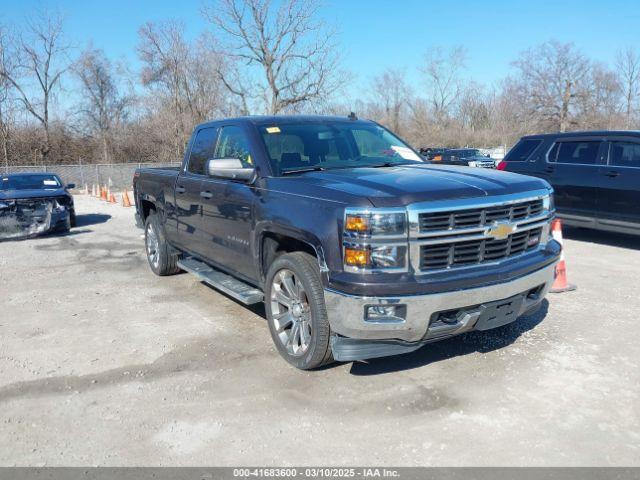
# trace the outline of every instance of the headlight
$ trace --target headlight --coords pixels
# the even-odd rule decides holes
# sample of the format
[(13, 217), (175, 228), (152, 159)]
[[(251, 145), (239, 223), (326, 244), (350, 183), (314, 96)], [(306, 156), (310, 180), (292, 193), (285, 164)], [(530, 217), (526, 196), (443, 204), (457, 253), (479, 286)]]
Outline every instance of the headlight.
[(354, 245), (352, 246), (345, 246), (344, 253), (344, 261), (346, 266), (353, 267), (357, 269), (379, 270), (390, 269), (405, 269), (407, 261), (407, 247), (403, 245)]
[(345, 270), (353, 272), (366, 273), (376, 271), (406, 271), (408, 263), (407, 222), (406, 212), (402, 209), (347, 209), (345, 213), (343, 250)]
[(553, 191), (549, 191), (549, 196), (543, 198), (543, 208), (547, 211), (555, 211), (554, 193)]
[(347, 213), (345, 217), (345, 232), (349, 232), (361, 235), (369, 236), (380, 235), (402, 235), (406, 233), (406, 214), (403, 212), (379, 213), (371, 212), (364, 212), (360, 213)]

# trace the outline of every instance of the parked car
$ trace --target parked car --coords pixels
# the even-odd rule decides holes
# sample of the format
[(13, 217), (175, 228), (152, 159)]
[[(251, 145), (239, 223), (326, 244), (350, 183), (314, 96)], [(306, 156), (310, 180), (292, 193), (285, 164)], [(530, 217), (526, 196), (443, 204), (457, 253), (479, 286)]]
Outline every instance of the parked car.
[(539, 307), (554, 277), (561, 246), (548, 235), (553, 214), (552, 191), (545, 180), (501, 172), (429, 164), (394, 134), (374, 122), (340, 117), (292, 116), (229, 118), (196, 127), (180, 168), (146, 168), (135, 171), (134, 189), (138, 226), (144, 226), (147, 259), (154, 274), (169, 275), (185, 270), (246, 305), (264, 301), (268, 325), (275, 345), (285, 359), (300, 369), (314, 368), (332, 360), (351, 361), (409, 352), (431, 342), (472, 330), (486, 330), (504, 325)]
[(420, 154), (428, 160), (433, 162), (433, 160), (437, 161), (441, 160), (441, 155), (448, 150), (447, 148), (435, 147), (420, 148)]
[(449, 149), (441, 153), (439, 162), (442, 164), (453, 165), (476, 167), (487, 168), (495, 168), (495, 161), (488, 156), (484, 155), (478, 149), (464, 148), (462, 149)]
[(554, 188), (558, 216), (568, 225), (640, 235), (640, 131), (592, 131), (525, 136), (508, 153), (497, 169), (535, 176), (548, 181)]
[(0, 175), (0, 239), (27, 237), (54, 231), (67, 231), (75, 225), (76, 218), (73, 198), (67, 189), (76, 188), (74, 184), (65, 185), (57, 174), (46, 173), (9, 173)]

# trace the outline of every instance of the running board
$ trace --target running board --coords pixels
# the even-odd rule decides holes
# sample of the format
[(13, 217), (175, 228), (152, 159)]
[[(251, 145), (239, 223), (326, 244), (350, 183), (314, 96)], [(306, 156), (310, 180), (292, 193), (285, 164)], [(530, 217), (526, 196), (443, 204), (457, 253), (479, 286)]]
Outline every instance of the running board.
[(263, 294), (260, 290), (216, 269), (215, 269), (204, 263), (191, 257), (188, 257), (177, 261), (178, 267), (194, 275), (201, 281), (243, 303), (248, 305), (258, 303), (263, 301)]

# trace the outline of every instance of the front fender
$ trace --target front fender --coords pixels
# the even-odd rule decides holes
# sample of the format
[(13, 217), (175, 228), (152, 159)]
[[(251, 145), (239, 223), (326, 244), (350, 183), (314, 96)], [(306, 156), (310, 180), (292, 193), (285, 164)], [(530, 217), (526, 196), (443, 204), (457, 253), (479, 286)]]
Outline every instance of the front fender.
[(316, 254), (321, 272), (327, 272), (328, 270), (325, 255), (325, 250), (320, 239), (311, 232), (290, 226), (276, 224), (269, 221), (261, 221), (256, 224), (255, 231), (254, 257), (257, 259), (262, 259), (262, 247), (265, 236), (269, 233), (285, 236), (304, 243), (312, 247)]

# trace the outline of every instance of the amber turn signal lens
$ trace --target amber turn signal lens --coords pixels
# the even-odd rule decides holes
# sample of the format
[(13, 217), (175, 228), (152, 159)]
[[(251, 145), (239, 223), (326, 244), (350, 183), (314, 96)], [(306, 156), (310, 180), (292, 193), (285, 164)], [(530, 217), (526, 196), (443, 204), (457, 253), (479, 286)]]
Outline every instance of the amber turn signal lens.
[(345, 256), (344, 260), (346, 265), (358, 267), (367, 267), (370, 263), (370, 249), (363, 249), (351, 248), (347, 247), (345, 250)]
[(345, 230), (349, 231), (362, 232), (367, 232), (369, 229), (369, 217), (361, 215), (347, 215), (346, 217)]

